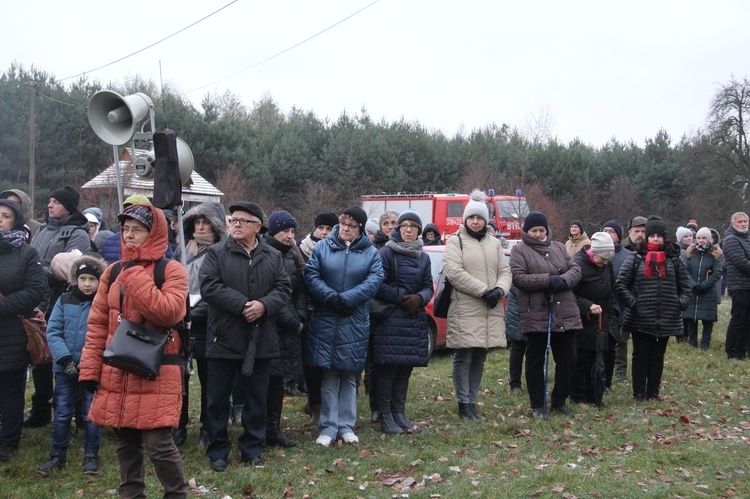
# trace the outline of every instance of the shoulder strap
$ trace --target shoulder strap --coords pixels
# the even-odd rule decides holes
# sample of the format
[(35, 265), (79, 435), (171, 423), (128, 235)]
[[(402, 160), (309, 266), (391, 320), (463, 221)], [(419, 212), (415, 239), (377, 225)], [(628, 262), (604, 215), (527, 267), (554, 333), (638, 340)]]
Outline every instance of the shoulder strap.
[[(159, 290), (164, 283), (166, 268), (170, 260), (166, 258), (162, 257), (156, 263), (154, 274), (154, 282)], [(122, 271), (122, 266), (121, 261), (116, 261), (111, 272), (108, 284), (108, 291), (114, 282)]]

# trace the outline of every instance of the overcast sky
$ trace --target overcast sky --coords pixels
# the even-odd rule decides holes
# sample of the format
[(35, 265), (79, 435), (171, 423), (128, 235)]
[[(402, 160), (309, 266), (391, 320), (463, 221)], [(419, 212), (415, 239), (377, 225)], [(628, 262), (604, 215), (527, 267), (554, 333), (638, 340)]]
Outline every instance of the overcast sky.
[[(357, 113), (364, 105), (373, 119), (416, 121), (451, 136), (493, 123), (526, 129), (536, 118), (549, 120), (551, 134), (566, 143), (576, 137), (598, 147), (613, 137), (641, 144), (663, 127), (676, 141), (702, 127), (710, 100), (721, 82), (750, 76), (750, 2), (740, 0), (688, 1), (531, 1), (381, 0), (338, 25), (333, 25), (370, 4), (374, 0), (239, 0), (207, 19), (160, 44), (89, 75), (105, 85), (137, 75), (158, 82), (160, 61), (164, 80), (198, 106), (206, 93), (233, 92), (249, 106), (269, 94), (284, 112), (294, 107), (312, 111), (320, 118), (336, 119), (342, 112)], [(13, 61), (45, 70), (62, 79), (113, 62), (195, 22), (233, 0), (94, 1), (27, 0), (5, 4), (0, 41), (0, 69), (5, 72)], [(326, 32), (257, 67), (242, 71), (330, 27)]]

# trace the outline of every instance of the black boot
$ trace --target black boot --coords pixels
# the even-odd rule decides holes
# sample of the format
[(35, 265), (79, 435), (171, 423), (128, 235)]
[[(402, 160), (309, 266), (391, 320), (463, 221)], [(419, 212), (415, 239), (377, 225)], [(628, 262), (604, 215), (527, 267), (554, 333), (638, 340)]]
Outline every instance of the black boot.
[(394, 420), (398, 426), (408, 433), (418, 433), (421, 429), (409, 420), (407, 418), (403, 412), (393, 412), (392, 415)]
[(402, 429), (395, 421), (392, 412), (382, 412), (381, 415), (380, 426), (383, 433), (394, 435), (403, 433)]
[(33, 407), (29, 414), (24, 418), (23, 422), (23, 426), (29, 428), (37, 428), (45, 426), (50, 424), (51, 420), (51, 409), (34, 409)]
[(476, 420), (485, 420), (486, 418), (481, 414), (478, 411), (475, 404), (470, 404), (469, 410)]
[(60, 469), (65, 466), (66, 462), (66, 453), (63, 451), (52, 451), (50, 455), (50, 459), (46, 462), (39, 466), (38, 471), (41, 475), (46, 475), (55, 470)]
[(269, 382), (267, 396), (267, 412), (266, 445), (271, 446), (279, 446), (287, 448), (295, 447), (296, 443), (286, 438), (281, 431), (280, 425), (282, 408), (283, 408), (284, 386), (283, 378), (275, 377), (270, 377)]
[(172, 434), (175, 445), (179, 447), (185, 444), (187, 440), (187, 431), (186, 427), (178, 427), (177, 429), (173, 430)]
[(99, 465), (98, 450), (92, 450), (85, 450), (83, 462), (83, 472), (88, 475), (95, 475), (99, 473)]
[(470, 420), (472, 421), (476, 419), (470, 408), (470, 404), (466, 403), (458, 403), (458, 414), (461, 419)]

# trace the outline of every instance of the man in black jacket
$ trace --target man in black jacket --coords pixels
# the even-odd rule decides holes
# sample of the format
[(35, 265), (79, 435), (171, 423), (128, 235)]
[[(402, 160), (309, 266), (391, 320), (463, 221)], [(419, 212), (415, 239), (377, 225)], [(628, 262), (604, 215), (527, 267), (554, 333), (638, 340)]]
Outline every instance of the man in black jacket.
[(732, 300), (731, 316), (726, 335), (725, 350), (729, 359), (745, 360), (749, 344), (747, 339), (750, 338), (750, 304), (750, 237), (747, 232), (750, 220), (745, 212), (737, 212), (731, 216), (731, 227), (727, 229), (722, 246), (724, 254), (729, 292)]
[(242, 417), (244, 431), (238, 442), (242, 461), (262, 468), (261, 446), (266, 438), (266, 412), (268, 384), (271, 359), (280, 356), (275, 315), (285, 307), (291, 296), (290, 280), (285, 270), (281, 253), (266, 243), (259, 235), (263, 228), (264, 211), (253, 202), (240, 202), (230, 207), (230, 239), (210, 246), (200, 271), (201, 297), (208, 305), (208, 320), (206, 350), (208, 377), (206, 426), (212, 437), (207, 452), (213, 470), (219, 472), (226, 470), (231, 443), (228, 437), (229, 398), (235, 373), (240, 372), (245, 400)]

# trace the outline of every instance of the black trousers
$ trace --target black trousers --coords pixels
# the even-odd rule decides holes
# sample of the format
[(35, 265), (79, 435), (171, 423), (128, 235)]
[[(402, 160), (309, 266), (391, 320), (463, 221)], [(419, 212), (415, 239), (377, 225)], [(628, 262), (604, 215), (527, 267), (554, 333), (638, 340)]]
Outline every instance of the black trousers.
[[(567, 331), (563, 332), (552, 332), (551, 337), (551, 354), (555, 363), (555, 373), (554, 386), (551, 397), (551, 407), (556, 408), (565, 405), (570, 392), (570, 381), (576, 361), (576, 350), (575, 331)], [(527, 333), (526, 368), (526, 381), (532, 409), (541, 409), (544, 403), (545, 387), (544, 376), (547, 339), (547, 332)]]
[(46, 414), (51, 414), (53, 394), (54, 395), (53, 383), (54, 375), (53, 377), (52, 362), (32, 367), (32, 373), (34, 388), (34, 392), (31, 398), (32, 402), (31, 412), (35, 412), (40, 411)]
[[(235, 374), (240, 373), (243, 359), (209, 359), (207, 360), (208, 372), (208, 389), (206, 427), (211, 435), (211, 442), (206, 450), (209, 460), (228, 459), (231, 443), (228, 436), (229, 400)], [(265, 440), (266, 432), (266, 413), (270, 363), (270, 359), (256, 359), (252, 376), (241, 376), (241, 384), (244, 400), (242, 415), (243, 434), (239, 437), (238, 446), (243, 460), (261, 456), (261, 446)]]
[(637, 331), (631, 331), (631, 337), (633, 342), (632, 365), (632, 381), (634, 397), (641, 397), (648, 398), (658, 396), (664, 365), (664, 358), (669, 337), (659, 338), (653, 335)]
[(0, 419), (2, 423), (0, 426), (0, 446), (16, 449), (18, 448), (22, 433), (24, 413), (24, 396), (26, 384), (26, 367), (0, 372)]
[(575, 367), (571, 381), (571, 390), (570, 395), (573, 400), (580, 403), (595, 403), (596, 401), (591, 375), (591, 371), (596, 357), (596, 350), (577, 350)]
[(404, 414), (408, 390), (409, 380), (414, 367), (408, 366), (377, 365), (377, 373), (376, 381), (377, 385), (378, 409), (384, 414), (394, 412)]
[(732, 300), (731, 311), (731, 317), (726, 334), (725, 351), (729, 359), (746, 359), (750, 335), (750, 290), (739, 289), (737, 290), (730, 290), (730, 295)]
[(510, 388), (522, 388), (523, 359), (526, 353), (527, 345), (527, 341), (519, 341), (511, 340), (509, 359)]

